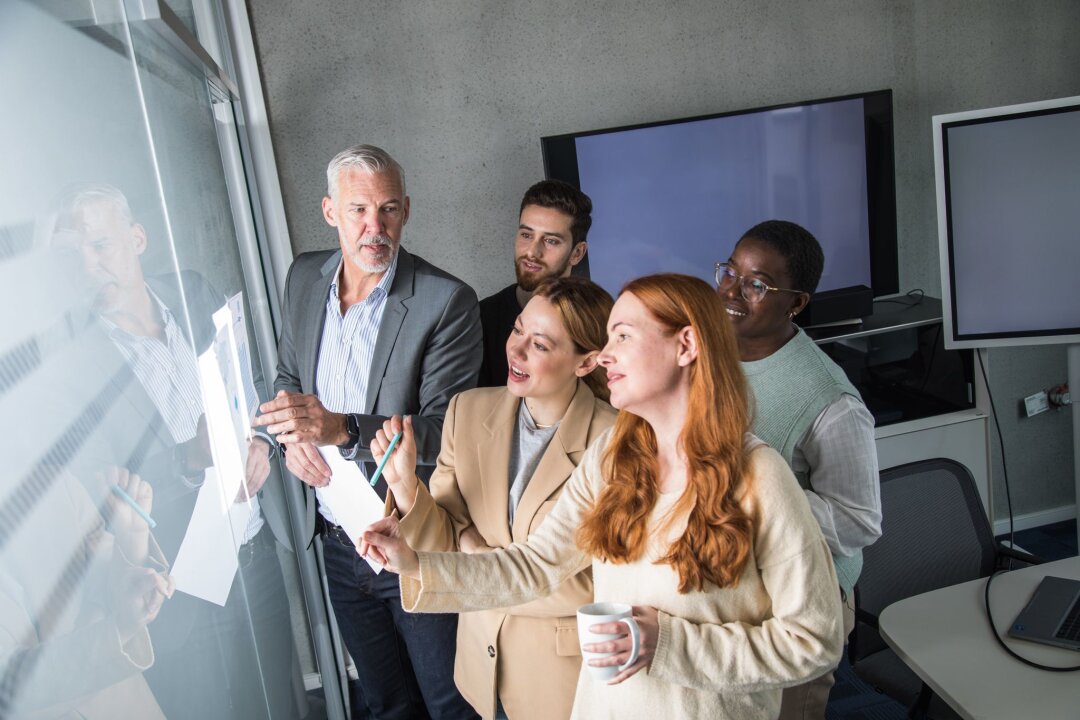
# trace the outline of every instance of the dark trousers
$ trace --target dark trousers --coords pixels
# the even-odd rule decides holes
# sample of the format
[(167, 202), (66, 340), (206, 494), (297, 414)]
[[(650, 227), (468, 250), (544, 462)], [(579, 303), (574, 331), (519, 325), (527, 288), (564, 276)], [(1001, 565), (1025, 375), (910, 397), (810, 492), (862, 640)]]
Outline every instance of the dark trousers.
[(450, 614), (412, 614), (402, 610), (398, 576), (387, 571), (376, 574), (357, 553), (353, 544), (339, 527), (323, 528), (324, 556), (330, 598), (341, 634), (357, 669), (360, 690), (371, 716), (377, 720), (393, 720), (478, 718), (475, 711), (460, 695), (453, 680), (457, 616)]
[[(175, 636), (155, 645), (155, 662), (144, 674), (168, 720), (263, 720), (291, 720), (297, 716), (292, 679), (294, 648), (286, 591), (271, 529), (267, 524), (253, 540), (241, 547), (238, 557), (240, 566), (224, 608), (180, 593), (167, 602), (161, 615), (149, 627), (151, 634), (188, 627), (180, 643)], [(164, 609), (176, 602), (180, 612), (166, 615)], [(176, 628), (165, 627), (175, 620)]]

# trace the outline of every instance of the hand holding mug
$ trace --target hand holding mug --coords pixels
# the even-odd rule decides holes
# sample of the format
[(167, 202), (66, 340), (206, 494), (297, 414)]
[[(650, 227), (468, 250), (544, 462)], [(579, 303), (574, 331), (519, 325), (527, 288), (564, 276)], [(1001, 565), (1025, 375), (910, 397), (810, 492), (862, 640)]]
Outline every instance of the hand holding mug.
[(618, 603), (594, 603), (579, 608), (577, 615), (579, 637), (584, 661), (589, 671), (595, 679), (613, 685), (622, 682), (650, 664), (655, 651), (658, 634), (658, 611), (651, 606), (634, 606)]

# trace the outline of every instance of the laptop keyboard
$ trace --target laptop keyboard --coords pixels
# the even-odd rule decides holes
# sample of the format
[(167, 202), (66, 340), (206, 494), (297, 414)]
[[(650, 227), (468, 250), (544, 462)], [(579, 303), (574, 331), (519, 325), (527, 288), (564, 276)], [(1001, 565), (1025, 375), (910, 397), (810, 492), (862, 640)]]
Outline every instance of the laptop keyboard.
[(1056, 638), (1067, 640), (1080, 642), (1080, 597), (1073, 604), (1058, 630), (1055, 634)]

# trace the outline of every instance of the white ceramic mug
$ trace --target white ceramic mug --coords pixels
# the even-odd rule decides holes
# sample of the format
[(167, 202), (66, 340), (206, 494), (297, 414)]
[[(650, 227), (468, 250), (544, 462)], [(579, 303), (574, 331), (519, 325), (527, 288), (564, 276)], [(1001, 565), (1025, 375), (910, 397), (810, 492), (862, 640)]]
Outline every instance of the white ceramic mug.
[(619, 603), (593, 603), (579, 608), (577, 612), (577, 620), (580, 645), (604, 642), (616, 639), (619, 635), (592, 633), (589, 628), (594, 625), (616, 622), (623, 623), (628, 629), (632, 644), (630, 657), (623, 665), (596, 667), (589, 664), (589, 660), (599, 658), (607, 657), (616, 653), (604, 653), (588, 652), (582, 647), (583, 662), (589, 671), (596, 680), (603, 682), (609, 681), (622, 671), (634, 664), (638, 659), (640, 640), (638, 625), (632, 616), (631, 605)]

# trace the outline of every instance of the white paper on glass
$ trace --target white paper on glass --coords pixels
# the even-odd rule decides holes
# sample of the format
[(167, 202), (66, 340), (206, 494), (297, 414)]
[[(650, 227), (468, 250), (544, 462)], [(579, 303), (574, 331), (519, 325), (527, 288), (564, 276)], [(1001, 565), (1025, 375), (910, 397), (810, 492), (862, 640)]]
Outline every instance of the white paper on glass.
[[(259, 399), (254, 381), (245, 318), (242, 293), (237, 293), (228, 299), (227, 305), (214, 314), (216, 328), (228, 327), (230, 345), (228, 351), (232, 370), (223, 369), (223, 378), (227, 372), (232, 382), (227, 384), (227, 392), (243, 460), (246, 466), (251, 441), (255, 435), (251, 423), (258, 411)], [(246, 499), (241, 504), (250, 506), (251, 498), (246, 494), (246, 483), (241, 489)], [(237, 507), (232, 510), (238, 524), (242, 514)], [(241, 536), (246, 530), (246, 522), (234, 526), (234, 530), (242, 528)]]
[[(244, 487), (245, 465), (250, 439), (250, 403), (245, 374), (250, 378), (250, 366), (243, 368), (233, 330), (233, 306), (231, 302), (212, 315), (217, 332), (212, 345), (197, 359), (213, 465), (205, 473), (193, 513), (171, 571), (178, 590), (222, 606), (226, 603), (238, 566), (237, 553), (243, 542), (252, 509), (250, 502), (234, 502)], [(242, 302), (237, 302), (242, 311), (239, 320), (243, 328)]]
[[(331, 479), (329, 485), (320, 488), (320, 502), (324, 502), (329, 506), (335, 520), (344, 528), (350, 539), (355, 543), (369, 525), (385, 516), (385, 504), (355, 462), (343, 458), (335, 445), (317, 448), (331, 470)], [(382, 565), (365, 556), (368, 565), (377, 573), (381, 572)]]
[(230, 520), (230, 509), (225, 507), (221, 499), (223, 492), (216, 468), (208, 468), (203, 475), (205, 479), (199, 493), (191, 520), (176, 559), (170, 571), (178, 590), (221, 606), (225, 606), (238, 567), (237, 546)]
[[(248, 341), (243, 304), (242, 293), (237, 293), (226, 301), (230, 316), (229, 328), (231, 340), (235, 347), (236, 359), (235, 367), (239, 375), (237, 382), (241, 402), (240, 407), (246, 407), (249, 421), (255, 416), (258, 408), (258, 396), (253, 377), (250, 351)], [(248, 440), (251, 436), (251, 427), (249, 422), (245, 426), (248, 433)]]
[(251, 383), (250, 367), (243, 369), (239, 350), (233, 330), (232, 309), (230, 305), (225, 305), (212, 315), (217, 333), (212, 346), (218, 365), (219, 375), (224, 387), (225, 411), (219, 415), (223, 420), (227, 418), (240, 453), (242, 463), (246, 463), (248, 446), (252, 436), (249, 392), (244, 383)]

